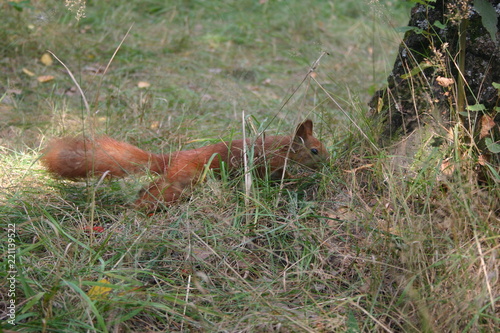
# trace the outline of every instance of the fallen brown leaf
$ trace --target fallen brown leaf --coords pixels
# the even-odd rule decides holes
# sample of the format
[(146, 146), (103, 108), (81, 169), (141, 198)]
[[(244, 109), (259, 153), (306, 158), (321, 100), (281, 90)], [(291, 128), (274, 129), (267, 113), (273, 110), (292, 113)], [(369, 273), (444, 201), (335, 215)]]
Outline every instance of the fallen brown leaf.
[(481, 119), (481, 123), (480, 138), (481, 139), (489, 135), (490, 130), (495, 126), (495, 122), (492, 117), (491, 117), (487, 115), (483, 115)]
[(35, 76), (35, 73), (32, 72), (26, 68), (24, 68), (22, 69), (23, 73), (25, 73), (27, 75), (33, 77), (31, 76)]
[(151, 84), (149, 82), (145, 81), (139, 81), (137, 85), (139, 89), (140, 88), (147, 88), (151, 86)]
[(436, 82), (443, 87), (447, 87), (455, 83), (453, 78), (447, 78), (439, 76), (436, 78)]
[(38, 76), (37, 78), (38, 82), (43, 83), (44, 83), (54, 80), (55, 77), (51, 75), (41, 75), (43, 76)]

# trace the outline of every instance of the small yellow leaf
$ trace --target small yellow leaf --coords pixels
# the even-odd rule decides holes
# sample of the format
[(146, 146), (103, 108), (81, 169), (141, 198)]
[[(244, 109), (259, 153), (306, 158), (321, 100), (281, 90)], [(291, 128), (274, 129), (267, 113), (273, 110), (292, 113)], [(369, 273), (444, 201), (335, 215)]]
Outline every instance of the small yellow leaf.
[(158, 121), (153, 121), (150, 126), (151, 129), (155, 130), (159, 128), (160, 126), (160, 122)]
[(27, 75), (33, 77), (31, 76), (35, 76), (35, 73), (32, 72), (26, 68), (24, 68), (22, 69), (23, 73), (25, 73)]
[(139, 81), (137, 85), (139, 89), (140, 88), (146, 88), (150, 87), (151, 84), (149, 82), (143, 81)]
[(43, 83), (47, 82), (52, 81), (55, 77), (51, 75), (44, 75), (37, 77), (38, 82)]
[(53, 64), (53, 60), (51, 55), (49, 53), (45, 53), (41, 56), (40, 61), (46, 66), (51, 66)]
[[(107, 296), (110, 292), (112, 288), (104, 286), (93, 286), (87, 293), (89, 297), (93, 300), (103, 298)], [(108, 280), (106, 279), (101, 279), (98, 283), (105, 284), (110, 284)]]

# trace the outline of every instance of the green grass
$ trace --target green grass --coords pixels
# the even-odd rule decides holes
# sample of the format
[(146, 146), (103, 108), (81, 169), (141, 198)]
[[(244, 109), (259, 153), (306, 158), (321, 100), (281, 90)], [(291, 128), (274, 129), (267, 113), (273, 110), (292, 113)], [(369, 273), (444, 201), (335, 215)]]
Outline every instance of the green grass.
[[(454, 143), (441, 150), (426, 148), (405, 178), (392, 168), (391, 150), (377, 148), (378, 131), (368, 118), (366, 102), (383, 85), (394, 60), (400, 38), (391, 27), (405, 25), (409, 9), (398, 1), (361, 2), (317, 1), (104, 1), (87, 3), (86, 16), (78, 22), (62, 3), (48, 7), (44, 2), (31, 0), (30, 7), (16, 12), (11, 5), (1, 4), (0, 37), (2, 99), (0, 103), (0, 221), (16, 225), (16, 327), (12, 327), (2, 315), (2, 326), (7, 329), (28, 332), (130, 332), (153, 331), (179, 332), (489, 332), (499, 325), (498, 295), (499, 193), (497, 184), (479, 186), (466, 150)], [(315, 175), (305, 174), (282, 187), (258, 181), (250, 197), (245, 197), (241, 178), (207, 176), (207, 181), (196, 188), (189, 198), (150, 217), (130, 207), (139, 189), (148, 181), (147, 176), (115, 181), (68, 182), (50, 178), (36, 160), (50, 137), (81, 133), (104, 133), (157, 153), (200, 146), (212, 140), (240, 138), (242, 112), (268, 127), (268, 133), (289, 133), (303, 118), (313, 118), (316, 132), (331, 153), (330, 163)], [(90, 104), (90, 114), (74, 90), (75, 84), (60, 64), (44, 65), (38, 59), (49, 49), (70, 68)], [(0, 272), (3, 301), (8, 301), (7, 269)], [(8, 236), (2, 236), (3, 266), (7, 267)], [(305, 75), (324, 51), (313, 78)], [(454, 172), (442, 172), (442, 161), (447, 158)], [(36, 77), (51, 74), (55, 79), (41, 84)], [(90, 296), (94, 287), (104, 287), (101, 297)], [(151, 83), (149, 88), (137, 88), (140, 81)], [(111, 58), (110, 70), (101, 75)], [(102, 227), (104, 232), (93, 232), (93, 227)]]

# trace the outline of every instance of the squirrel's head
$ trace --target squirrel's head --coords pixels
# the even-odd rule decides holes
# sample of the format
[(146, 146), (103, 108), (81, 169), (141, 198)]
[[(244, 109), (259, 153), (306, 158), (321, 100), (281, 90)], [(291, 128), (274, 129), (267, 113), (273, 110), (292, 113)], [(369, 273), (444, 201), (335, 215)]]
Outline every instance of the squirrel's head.
[(316, 169), (320, 167), (328, 158), (329, 156), (327, 151), (323, 144), (317, 138), (313, 136), (313, 122), (309, 119), (308, 119), (297, 126), (293, 140), (292, 147), (290, 154), (291, 159), (305, 166)]

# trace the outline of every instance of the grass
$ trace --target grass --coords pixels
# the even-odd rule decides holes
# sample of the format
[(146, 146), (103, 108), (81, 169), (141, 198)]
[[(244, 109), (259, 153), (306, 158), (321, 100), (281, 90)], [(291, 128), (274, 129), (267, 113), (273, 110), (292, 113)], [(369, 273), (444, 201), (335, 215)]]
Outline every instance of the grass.
[[(364, 2), (288, 1), (194, 1), (88, 2), (85, 17), (78, 21), (60, 3), (48, 8), (44, 2), (32, 0), (29, 7), (17, 12), (9, 4), (2, 5), (0, 85), (4, 92), (0, 105), (3, 122), (0, 126), (0, 217), (6, 228), (15, 224), (16, 302), (16, 327), (2, 314), (2, 328), (26, 332), (137, 332), (141, 331), (230, 332), (489, 332), (499, 326), (498, 292), (499, 192), (497, 184), (479, 186), (467, 150), (455, 141), (441, 149), (426, 148), (412, 164), (412, 172), (403, 177), (392, 165), (391, 151), (377, 147), (378, 131), (368, 118), (366, 102), (383, 83), (392, 65), (399, 41), (391, 26), (405, 25), (409, 9), (397, 1)], [(331, 153), (331, 161), (320, 172), (280, 186), (259, 182), (250, 197), (245, 197), (240, 180), (207, 174), (207, 181), (196, 188), (190, 198), (150, 217), (129, 206), (146, 179), (137, 178), (115, 181), (77, 183), (51, 179), (36, 160), (50, 137), (80, 133), (103, 133), (159, 153), (200, 146), (213, 140), (241, 137), (242, 110), (273, 133), (288, 133), (306, 116), (315, 120), (315, 131)], [(71, 69), (90, 103), (90, 113), (85, 109), (72, 81), (60, 64), (45, 65), (38, 60), (49, 49)], [(9, 301), (8, 269), (0, 273), (3, 299)], [(4, 267), (8, 265), (8, 231), (2, 238)], [(310, 66), (325, 52), (312, 78), (306, 76)], [(55, 77), (46, 83), (36, 81), (41, 74)], [(149, 88), (138, 88), (138, 82), (149, 82)], [(451, 169), (441, 170), (445, 158)], [(108, 72), (101, 74), (112, 57)]]

